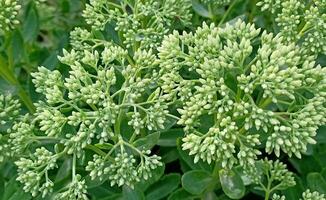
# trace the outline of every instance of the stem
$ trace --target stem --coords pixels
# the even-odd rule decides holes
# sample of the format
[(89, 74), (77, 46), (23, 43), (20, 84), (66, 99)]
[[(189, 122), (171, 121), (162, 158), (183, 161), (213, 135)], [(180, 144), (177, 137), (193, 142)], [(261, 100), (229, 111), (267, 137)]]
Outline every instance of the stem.
[(73, 154), (72, 167), (72, 180), (74, 181), (75, 180), (76, 172), (76, 154)]
[(98, 154), (102, 156), (106, 156), (106, 153), (104, 152), (100, 149), (93, 145), (87, 145), (86, 148), (87, 149), (91, 150)]
[(219, 27), (222, 23), (223, 25), (223, 23), (226, 19), (230, 13), (237, 2), (237, 0), (234, 0), (232, 4), (229, 6), (227, 10), (223, 16), (223, 17), (219, 23), (218, 25)]
[(272, 102), (272, 98), (268, 98), (266, 99), (259, 104), (260, 109), (261, 108), (265, 108)]

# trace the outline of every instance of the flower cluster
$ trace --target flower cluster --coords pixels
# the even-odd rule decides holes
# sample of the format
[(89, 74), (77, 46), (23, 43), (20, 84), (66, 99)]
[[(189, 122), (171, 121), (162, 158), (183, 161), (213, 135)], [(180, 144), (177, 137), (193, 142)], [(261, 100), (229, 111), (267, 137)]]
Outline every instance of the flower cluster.
[(15, 25), (19, 24), (19, 21), (17, 20), (17, 16), (20, 9), (21, 9), (21, 5), (19, 5), (17, 0), (0, 0), (0, 32), (4, 31), (8, 31), (14, 27)]
[(144, 48), (153, 47), (159, 44), (162, 37), (170, 31), (172, 24), (180, 22), (185, 25), (189, 25), (191, 18), (191, 0), (155, 0), (141, 1), (137, 0), (132, 3), (122, 1), (118, 4), (104, 0), (91, 0), (83, 13), (87, 23), (91, 25), (95, 29), (104, 29), (109, 24), (116, 24), (115, 30), (125, 38), (124, 43), (128, 47), (135, 46), (140, 46)]
[[(6, 95), (0, 94), (0, 125), (3, 126), (10, 125), (17, 117), (19, 115), (20, 107), (21, 106), (18, 100), (13, 98), (14, 97), (10, 94)], [(2, 130), (1, 128), (0, 130)]]
[(275, 21), (280, 28), (280, 31), (285, 41), (290, 42), (296, 42), (301, 43), (302, 50), (312, 54), (324, 53), (325, 55), (326, 51), (325, 47), (326, 45), (326, 17), (325, 10), (326, 4), (324, 0), (309, 1), (291, 0), (279, 1), (281, 0), (261, 0), (256, 4), (261, 7), (262, 12), (263, 11), (267, 10), (271, 12), (275, 18)]
[(81, 175), (77, 174), (76, 174), (71, 183), (67, 186), (67, 190), (64, 191), (56, 195), (54, 199), (57, 200), (67, 199), (72, 200), (88, 200), (87, 194), (87, 190), (86, 184), (84, 179), (83, 181)]
[(101, 180), (103, 177), (108, 176), (110, 181), (111, 186), (117, 185), (120, 186), (127, 185), (132, 188), (134, 187), (134, 183), (138, 182), (142, 179), (146, 180), (152, 176), (151, 170), (163, 165), (161, 164), (160, 159), (157, 155), (149, 156), (150, 151), (138, 151), (137, 149), (133, 149), (139, 154), (140, 158), (140, 163), (137, 163), (136, 158), (132, 155), (130, 155), (124, 151), (125, 146), (121, 142), (120, 146), (123, 152), (116, 153), (115, 158), (110, 160), (108, 156), (102, 157), (98, 155), (95, 155), (92, 162), (91, 160), (86, 168), (87, 171), (90, 171), (90, 176), (94, 179), (98, 178)]
[(326, 200), (325, 194), (320, 194), (316, 191), (313, 192), (308, 189), (308, 190), (305, 191), (302, 195), (303, 199), (301, 200)]
[(218, 7), (223, 6), (228, 4), (233, 0), (201, 0), (202, 3), (206, 5), (210, 5)]
[[(127, 185), (131, 187), (137, 182), (151, 177), (151, 171), (161, 165), (160, 157), (156, 155), (151, 155), (150, 147), (138, 145), (138, 140), (145, 136), (164, 129), (169, 117), (177, 118), (169, 114), (166, 102), (162, 100), (162, 92), (158, 86), (159, 79), (158, 74), (159, 68), (154, 50), (143, 48), (137, 44), (132, 44), (134, 52), (130, 53), (130, 49), (113, 41), (106, 40), (96, 34), (80, 28), (76, 28), (71, 35), (73, 50), (69, 51), (64, 50), (63, 55), (58, 57), (61, 63), (69, 67), (68, 73), (62, 73), (56, 69), (52, 71), (44, 67), (39, 67), (37, 72), (32, 73), (33, 81), (37, 92), (44, 95), (44, 99), (35, 104), (37, 109), (34, 115), (25, 117), (33, 120), (21, 120), (15, 124), (10, 132), (12, 150), (16, 152), (31, 151), (35, 148), (32, 143), (42, 144), (42, 140), (50, 140), (56, 150), (52, 157), (58, 159), (63, 156), (71, 156), (75, 159), (85, 157), (86, 148), (94, 151), (94, 160), (88, 162), (86, 169), (93, 179), (107, 177), (111, 184), (120, 186)], [(73, 162), (72, 179), (64, 191), (56, 195), (57, 198), (80, 199), (86, 199), (85, 193), (86, 187), (84, 179), (76, 173), (76, 163)], [(34, 188), (24, 189), (35, 194), (39, 191), (45, 195), (51, 192), (50, 189), (53, 185), (41, 176)], [(26, 159), (16, 163), (21, 169), (18, 174), (23, 177), (27, 169), (32, 168), (33, 159)], [(97, 6), (112, 6), (106, 1), (92, 1), (84, 13)], [(164, 9), (175, 9), (173, 2), (165, 1)], [(25, 185), (30, 184), (28, 178), (19, 178)], [(166, 18), (173, 19), (177, 11), (170, 10), (171, 16)], [(122, 5), (124, 9), (132, 5)], [(157, 5), (153, 2), (147, 6)], [(136, 6), (142, 6), (140, 2)], [(170, 13), (165, 10), (165, 14)], [(160, 4), (156, 6), (164, 6)]]
[(260, 186), (265, 186), (261, 188), (265, 191), (269, 193), (274, 190), (283, 190), (289, 187), (291, 187), (295, 185), (294, 175), (292, 172), (288, 171), (286, 165), (281, 162), (278, 160), (274, 161), (268, 160), (266, 158), (263, 160), (257, 161), (254, 168), (251, 168), (249, 172), (248, 170), (247, 172), (249, 176), (255, 184), (258, 184), (260, 188)]
[(31, 159), (22, 158), (14, 163), (18, 166), (18, 174), (17, 180), (24, 184), (23, 188), (25, 192), (30, 192), (35, 197), (39, 192), (42, 193), (42, 197), (52, 192), (53, 182), (49, 179), (48, 175), (48, 171), (56, 167), (56, 156), (45, 148), (41, 147), (36, 150)]
[[(324, 200), (326, 199), (324, 194), (320, 194), (316, 191), (312, 192), (308, 189), (302, 194), (302, 199), (299, 200)], [(273, 200), (286, 200), (285, 196), (281, 196), (274, 193), (272, 199)]]
[[(189, 149), (191, 154), (195, 154), (195, 162), (200, 158), (209, 162), (214, 161), (220, 162), (223, 167), (230, 168), (237, 162), (244, 166), (252, 165), (261, 153), (257, 148), (260, 144), (264, 144), (268, 153), (274, 152), (279, 157), (281, 150), (290, 156), (294, 154), (298, 157), (306, 150), (306, 145), (315, 143), (314, 137), (319, 126), (325, 123), (325, 91), (326, 87), (325, 76), (325, 68), (315, 64), (313, 57), (303, 56), (299, 47), (294, 44), (285, 44), (282, 36), (278, 35), (274, 36), (265, 32), (259, 37), (261, 30), (239, 20), (233, 25), (226, 24), (224, 28), (217, 28), (213, 24), (209, 26), (205, 24), (194, 33), (185, 33), (181, 35), (177, 32), (165, 37), (159, 50), (161, 84), (166, 101), (173, 101), (178, 97), (182, 102), (182, 108), (178, 109), (181, 116), (178, 124), (183, 125), (186, 135), (184, 139), (183, 149)], [(267, 143), (262, 139), (261, 135), (266, 135)], [(207, 118), (212, 119), (208, 122), (202, 123)], [(183, 96), (183, 91), (187, 91), (187, 96)]]
[(20, 106), (21, 106), (18, 100), (14, 99), (12, 95), (9, 94), (7, 95), (0, 94), (0, 164), (6, 158), (10, 156), (11, 155), (10, 150), (10, 145), (8, 141), (9, 139), (9, 135), (7, 132), (8, 128), (12, 126), (15, 121), (17, 120), (20, 110)]

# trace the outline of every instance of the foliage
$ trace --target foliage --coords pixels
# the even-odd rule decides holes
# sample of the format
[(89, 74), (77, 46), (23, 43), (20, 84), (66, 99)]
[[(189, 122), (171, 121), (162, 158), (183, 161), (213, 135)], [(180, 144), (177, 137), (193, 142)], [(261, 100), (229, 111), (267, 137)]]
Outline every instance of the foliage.
[(0, 199), (65, 199), (70, 200), (103, 199), (166, 199), (170, 200), (189, 199), (223, 199), (324, 200), (326, 192), (326, 139), (325, 135), (326, 109), (325, 53), (326, 45), (326, 0), (241, 0), (158, 0), (57, 0), (0, 0)]

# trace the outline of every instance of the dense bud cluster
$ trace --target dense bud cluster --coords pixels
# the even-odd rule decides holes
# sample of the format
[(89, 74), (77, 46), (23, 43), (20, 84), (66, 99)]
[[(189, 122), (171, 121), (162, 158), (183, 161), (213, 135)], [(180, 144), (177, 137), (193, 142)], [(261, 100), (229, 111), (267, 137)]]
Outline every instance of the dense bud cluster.
[(8, 31), (14, 27), (15, 25), (19, 24), (19, 21), (17, 20), (17, 16), (20, 9), (21, 9), (21, 5), (19, 5), (17, 0), (0, 0), (0, 33), (4, 31)]
[[(112, 160), (108, 156), (102, 157), (98, 155), (94, 155), (93, 161), (89, 161), (85, 170), (90, 171), (90, 175), (92, 179), (100, 178), (100, 181), (103, 177), (108, 176), (110, 181), (111, 186), (117, 185), (120, 186), (127, 185), (133, 188), (134, 187), (134, 183), (138, 182), (142, 179), (146, 180), (152, 176), (151, 171), (159, 166), (162, 166), (160, 159), (157, 155), (149, 156), (150, 152), (149, 150), (145, 151), (140, 151), (130, 146), (127, 146), (122, 142), (118, 145), (122, 151), (116, 154)], [(140, 157), (140, 162), (137, 161), (134, 155), (130, 155), (125, 152), (125, 147), (129, 147), (138, 153)]]
[[(134, 1), (134, 3), (127, 3), (125, 0), (118, 4), (104, 0), (91, 0), (83, 13), (87, 23), (91, 25), (95, 29), (104, 29), (107, 24), (117, 23), (116, 24), (115, 30), (122, 34), (125, 39), (124, 43), (129, 47), (136, 45), (140, 45), (144, 48), (151, 47), (158, 45), (163, 36), (169, 32), (172, 25), (180, 22), (185, 25), (189, 24), (192, 16), (190, 11), (191, 5), (191, 0), (166, 0), (164, 1), (160, 0)], [(130, 14), (129, 15), (126, 11), (127, 9)], [(146, 24), (142, 23), (146, 21)]]
[(302, 200), (326, 200), (325, 194), (320, 194), (316, 191), (313, 192), (308, 189), (308, 190), (305, 191), (302, 195)]
[(270, 189), (274, 188), (276, 190), (282, 190), (295, 185), (294, 174), (287, 169), (286, 165), (279, 161), (278, 160), (274, 161), (268, 160), (266, 158), (263, 160), (257, 161), (254, 168), (247, 172), (253, 181), (255, 183), (259, 185), (269, 185), (268, 188), (263, 188), (264, 190), (266, 189)]
[(21, 106), (18, 100), (13, 98), (13, 96), (9, 94), (7, 95), (0, 94), (0, 127), (5, 126), (9, 124), (10, 125), (16, 118), (19, 114), (20, 106)]
[(202, 3), (206, 5), (219, 6), (217, 7), (223, 6), (228, 4), (233, 0), (201, 0)]
[(293, 0), (287, 0), (283, 1), (279, 0), (262, 0), (257, 3), (258, 6), (260, 6), (262, 11), (269, 10), (275, 17), (275, 21), (280, 28), (280, 31), (283, 37), (284, 41), (289, 42), (298, 42), (301, 46), (301, 50), (310, 53), (317, 55), (320, 53), (326, 54), (326, 18), (325, 9), (326, 5), (324, 0), (307, 1)]
[[(278, 158), (283, 154), (300, 158), (307, 150), (307, 145), (316, 143), (316, 130), (326, 122), (326, 69), (315, 60), (318, 55), (326, 52), (326, 33), (325, 0), (314, 0), (309, 3), (299, 0), (260, 0), (257, 5), (264, 11), (270, 10), (281, 33), (273, 35), (241, 20), (233, 20), (221, 26), (204, 23), (195, 30), (194, 26), (203, 19), (198, 15), (193, 15), (191, 7), (195, 6), (191, 0), (127, 0), (121, 1), (89, 0), (82, 15), (89, 27), (75, 28), (70, 35), (71, 50), (64, 50), (58, 58), (62, 67), (52, 71), (42, 65), (31, 75), (39, 101), (35, 105), (35, 112), (19, 116), (20, 103), (11, 96), (0, 95), (0, 162), (8, 157), (15, 161), (18, 171), (17, 179), (23, 186), (23, 190), (32, 194), (33, 198), (80, 200), (92, 198), (87, 187), (92, 181), (109, 182), (112, 187), (133, 188), (157, 178), (158, 169), (163, 169), (163, 161), (171, 159), (170, 154), (180, 153), (179, 157), (172, 155), (172, 159), (185, 159), (184, 170), (202, 160), (215, 166), (212, 173), (214, 177), (224, 171), (242, 170), (243, 174), (265, 194), (265, 199), (286, 200), (275, 192), (295, 185), (294, 174), (286, 169), (286, 165), (277, 160), (260, 159), (261, 155), (274, 153)], [(20, 7), (14, 0), (0, 0), (0, 31), (7, 31), (19, 22), (16, 18)], [(231, 0), (199, 0), (197, 4), (207, 12), (226, 10), (220, 24), (232, 15), (232, 8), (238, 6), (235, 0), (229, 7)], [(168, 135), (171, 127), (184, 133), (180, 148), (193, 156), (194, 164), (184, 158), (174, 135)], [(324, 195), (308, 190), (302, 194), (303, 200), (325, 199)], [(162, 130), (169, 141), (165, 146), (160, 144)], [(57, 181), (56, 174), (61, 174), (64, 167), (66, 178)], [(221, 17), (214, 15), (210, 20), (217, 21)], [(230, 173), (227, 178), (237, 179), (237, 172), (232, 178)], [(39, 0), (32, 3), (41, 4), (46, 0)]]
[(17, 120), (20, 110), (20, 106), (21, 106), (18, 100), (14, 99), (12, 95), (9, 94), (7, 95), (0, 94), (0, 164), (6, 158), (12, 155), (10, 149), (11, 147), (9, 143), (8, 144), (9, 139), (9, 135), (6, 130), (13, 125), (13, 123)]
[(15, 162), (18, 168), (19, 175), (17, 180), (24, 184), (23, 191), (30, 192), (34, 197), (40, 192), (44, 198), (47, 194), (52, 192), (53, 183), (48, 177), (48, 171), (56, 167), (56, 156), (54, 154), (43, 147), (36, 149), (36, 150), (31, 159), (22, 158)]
[[(308, 189), (306, 191), (302, 193), (302, 198), (299, 199), (302, 200), (325, 200), (326, 198), (325, 199), (325, 194), (321, 194), (316, 191), (312, 192)], [(272, 199), (273, 200), (286, 200), (285, 196), (281, 196), (274, 193)]]
[[(266, 149), (268, 153), (274, 152), (279, 157), (281, 150), (290, 156), (294, 154), (298, 157), (305, 151), (307, 144), (315, 144), (314, 137), (319, 126), (325, 123), (325, 91), (326, 87), (325, 78), (325, 69), (315, 63), (312, 57), (302, 60), (301, 53), (298, 47), (294, 43), (284, 44), (282, 35), (274, 36), (265, 32), (259, 37), (260, 30), (239, 20), (233, 25), (228, 24), (222, 28), (217, 28), (213, 24), (209, 26), (205, 24), (194, 33), (185, 33), (181, 35), (176, 32), (164, 38), (162, 45), (159, 49), (161, 84), (167, 101), (172, 101), (182, 95), (182, 91), (188, 91), (188, 97), (182, 97), (183, 107), (178, 110), (181, 115), (178, 124), (185, 126), (184, 130), (187, 134), (184, 139), (183, 149), (189, 149), (191, 155), (195, 155), (195, 163), (200, 158), (209, 162), (216, 160), (220, 162), (223, 167), (231, 168), (238, 161), (242, 166), (252, 165), (261, 152), (256, 148), (264, 141), (260, 138), (263, 134), (267, 135)], [(214, 121), (204, 128), (202, 124), (203, 117), (211, 117)], [(190, 79), (182, 75), (181, 71), (186, 71), (194, 77), (199, 77)], [(260, 44), (253, 44), (257, 37), (261, 40)], [(257, 54), (253, 56), (253, 48), (257, 48)], [(184, 89), (185, 85), (190, 88)], [(171, 95), (170, 90), (174, 90)]]

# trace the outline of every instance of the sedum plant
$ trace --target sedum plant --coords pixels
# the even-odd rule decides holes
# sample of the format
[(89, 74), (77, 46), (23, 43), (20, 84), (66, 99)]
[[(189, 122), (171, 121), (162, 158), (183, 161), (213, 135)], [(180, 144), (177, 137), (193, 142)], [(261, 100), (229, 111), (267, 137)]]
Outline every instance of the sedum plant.
[(304, 51), (315, 54), (321, 53), (325, 54), (326, 50), (325, 37), (326, 39), (326, 13), (325, 15), (326, 2), (323, 0), (310, 1), (290, 0), (281, 1), (279, 0), (260, 0), (257, 4), (261, 9), (263, 11), (269, 11), (274, 17), (275, 21), (277, 25), (280, 29), (280, 31), (286, 42), (296, 42), (300, 44), (302, 52)]
[[(17, 94), (27, 106), (28, 110), (8, 91), (0, 95), (0, 191), (6, 190), (0, 199), (62, 199), (66, 200), (107, 199), (166, 199), (170, 200), (189, 199), (282, 199), (325, 200), (325, 170), (299, 164), (305, 162), (309, 163), (318, 158), (318, 165), (323, 165), (324, 161), (322, 126), (326, 123), (326, 91), (325, 70), (323, 66), (325, 13), (325, 0), (306, 1), (288, 0), (237, 1), (187, 0), (91, 0), (84, 4), (83, 21), (70, 22), (80, 24), (70, 34), (70, 41), (57, 58), (55, 52), (36, 69), (24, 65), (32, 65), (28, 60), (43, 54), (37, 52), (19, 55), (24, 62), (12, 62), (11, 46), (0, 54), (0, 74), (18, 87)], [(56, 2), (41, 0), (24, 2), (7, 0), (0, 1), (0, 30), (8, 34), (0, 39), (4, 47), (14, 42), (29, 43), (31, 49), (44, 45), (42, 41), (63, 33), (54, 31), (47, 36), (47, 28), (34, 36), (28, 34), (31, 19), (37, 21), (38, 11), (44, 19), (53, 16), (58, 24), (66, 22), (56, 16), (58, 4), (71, 20), (77, 17), (72, 13), (66, 13), (74, 3), (64, 0)], [(263, 25), (256, 13), (257, 8), (271, 12), (276, 25), (275, 34), (255, 27)], [(28, 20), (20, 19), (23, 28), (14, 30), (21, 2)], [(238, 16), (239, 12), (257, 3), (257, 7), (250, 8), (244, 15)], [(18, 84), (29, 79), (33, 86), (27, 84), (24, 88)], [(26, 104), (30, 92), (35, 104)], [(20, 30), (26, 35), (19, 39)], [(25, 67), (22, 74), (18, 64)], [(85, 1), (79, 1), (82, 8)], [(224, 24), (231, 17), (236, 18)], [(23, 93), (23, 88), (31, 91)], [(8, 68), (12, 74), (6, 74)]]
[[(154, 34), (156, 42), (165, 31), (159, 33), (151, 32), (153, 27), (158, 28), (172, 23), (171, 18), (177, 15), (175, 6), (180, 6), (167, 1), (161, 4), (137, 2), (133, 5), (125, 4), (117, 5), (106, 2), (91, 1), (84, 13), (87, 22), (91, 23), (91, 18), (95, 15), (106, 16), (103, 11), (112, 7), (116, 8), (107, 13), (108, 21), (104, 21), (100, 24), (95, 24), (94, 30), (103, 29), (106, 24), (114, 20), (118, 20), (115, 29), (121, 36), (122, 43), (99, 38), (91, 31), (79, 28), (71, 33), (71, 43), (74, 48), (69, 52), (65, 50), (59, 60), (70, 69), (68, 74), (64, 75), (57, 70), (51, 71), (44, 67), (39, 67), (37, 72), (32, 73), (33, 81), (37, 92), (44, 95), (44, 99), (35, 104), (36, 110), (35, 114), (29, 115), (15, 124), (10, 132), (12, 151), (21, 154), (25, 152), (27, 157), (21, 158), (15, 162), (18, 168), (18, 180), (24, 185), (23, 189), (36, 197), (39, 193), (44, 198), (52, 192), (54, 185), (53, 180), (49, 177), (49, 173), (59, 167), (57, 163), (65, 157), (71, 157), (71, 182), (54, 195), (54, 199), (87, 199), (85, 180), (76, 170), (78, 166), (77, 159), (84, 159), (86, 149), (93, 151), (93, 159), (89, 160), (84, 168), (92, 179), (102, 180), (105, 175), (112, 186), (116, 185), (121, 186), (125, 185), (133, 188), (135, 183), (148, 179), (152, 176), (151, 171), (162, 165), (161, 157), (151, 153), (152, 145), (147, 144), (146, 139), (158, 136), (158, 131), (164, 129), (167, 121), (176, 118), (168, 113), (168, 104), (163, 101), (161, 91), (158, 87), (158, 65), (154, 65), (156, 58), (151, 47), (155, 42), (151, 42), (131, 40), (136, 35), (130, 36), (123, 32), (129, 29), (121, 30), (122, 21), (128, 22), (130, 16), (123, 13), (132, 6), (141, 8), (142, 12), (135, 10), (134, 17), (147, 24), (147, 16), (157, 8), (162, 8), (162, 15), (155, 16), (150, 23), (144, 26), (144, 30), (150, 30), (149, 34)], [(49, 141), (50, 145), (43, 146), (41, 141)], [(187, 1), (179, 1), (184, 5)], [(183, 20), (184, 15), (179, 18)]]
[[(180, 34), (176, 32), (166, 37), (159, 49), (161, 86), (168, 101), (180, 100), (182, 105), (178, 110), (181, 116), (178, 124), (183, 125), (186, 135), (183, 139), (183, 150), (189, 150), (189, 155), (194, 155), (195, 162), (201, 159), (210, 163), (214, 161), (219, 162), (223, 168), (231, 168), (237, 163), (245, 167), (250, 167), (262, 152), (259, 145), (263, 144), (267, 153), (275, 153), (278, 157), (282, 151), (290, 156), (294, 155), (300, 158), (302, 153), (306, 151), (307, 144), (315, 144), (314, 137), (319, 126), (325, 124), (325, 69), (318, 65), (310, 55), (303, 55), (299, 47), (294, 44), (283, 44), (283, 36), (268, 34), (257, 29), (251, 24), (247, 24), (239, 20), (233, 25), (226, 24), (224, 28), (216, 28), (213, 23), (209, 26), (205, 24), (193, 33), (186, 33)], [(209, 124), (203, 125), (208, 118), (212, 118)]]

